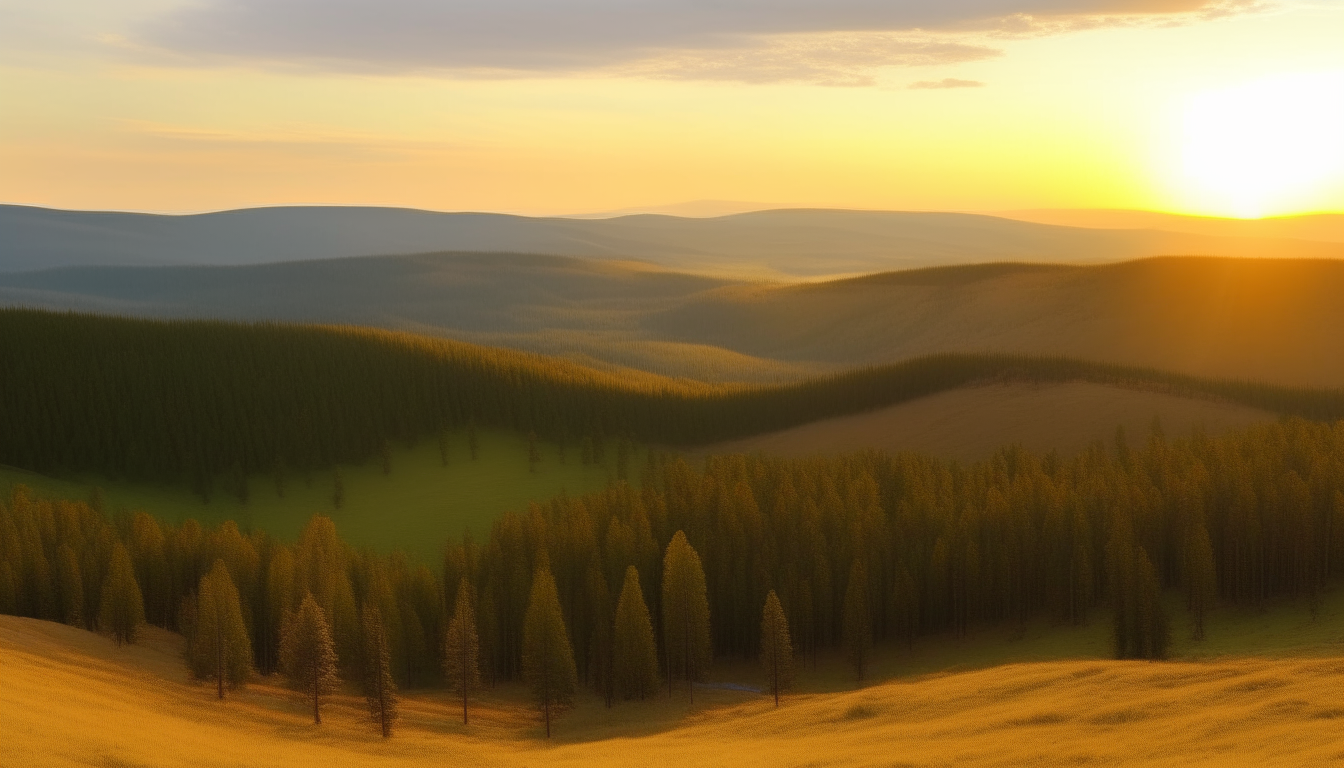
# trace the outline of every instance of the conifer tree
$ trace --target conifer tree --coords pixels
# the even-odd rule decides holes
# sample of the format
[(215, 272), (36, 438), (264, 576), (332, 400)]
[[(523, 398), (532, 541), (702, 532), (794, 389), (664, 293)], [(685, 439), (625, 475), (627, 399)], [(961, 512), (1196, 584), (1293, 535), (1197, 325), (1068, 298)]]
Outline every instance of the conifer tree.
[(397, 690), (391, 672), (391, 660), (386, 629), (382, 615), (377, 605), (372, 602), (366, 602), (362, 612), (362, 621), (365, 671), (364, 690), (370, 717), (384, 738), (390, 737), (399, 715)]
[(663, 568), (663, 623), (669, 682), (669, 695), (671, 695), (673, 674), (680, 674), (687, 681), (688, 695), (693, 703), (693, 682), (704, 677), (712, 658), (709, 608), (704, 570), (699, 556), (682, 531), (677, 531), (666, 549)]
[[(57, 551), (57, 570), (61, 612), (61, 621), (72, 626), (80, 626), (83, 621), (83, 607), (84, 603), (83, 580), (80, 572), (79, 559), (71, 546), (64, 542)], [(0, 584), (0, 591), (5, 588)]]
[(460, 580), (456, 596), (453, 615), (449, 623), (444, 644), (444, 659), (443, 663), (445, 678), (450, 688), (462, 696), (463, 725), (468, 724), (468, 708), (469, 694), (480, 687), (479, 659), (480, 655), (480, 645), (476, 621), (476, 611), (469, 582), (465, 577)]
[(114, 546), (108, 572), (102, 585), (99, 615), (99, 626), (105, 631), (111, 632), (118, 645), (135, 642), (140, 625), (144, 623), (143, 599), (134, 575), (133, 565), (128, 550), (119, 542)]
[(552, 711), (572, 704), (577, 684), (577, 672), (554, 581), (548, 566), (542, 564), (536, 569), (524, 621), (522, 660), (523, 676), (545, 718), (547, 739), (551, 734)]
[(781, 691), (790, 687), (793, 677), (793, 652), (787, 619), (775, 591), (771, 590), (767, 596), (763, 611), (761, 630), (761, 660), (769, 682), (770, 690), (778, 708)]
[(866, 570), (861, 560), (856, 559), (852, 566), (845, 594), (843, 609), (844, 626), (843, 637), (846, 658), (854, 670), (857, 680), (862, 683), (869, 659), (872, 643), (872, 634)]
[(281, 667), (293, 686), (312, 702), (315, 725), (321, 723), (320, 714), (321, 698), (336, 690), (338, 683), (336, 674), (337, 658), (330, 627), (322, 609), (310, 593), (305, 595), (298, 609), (286, 621), (282, 635), (280, 650)]
[(608, 708), (612, 706), (615, 692), (614, 675), (614, 619), (610, 593), (599, 559), (595, 555), (590, 562), (587, 577), (587, 596), (591, 603), (590, 612), (593, 626), (591, 639), (589, 668), (592, 672), (594, 687)]
[(617, 605), (614, 622), (614, 676), (623, 697), (627, 699), (637, 698), (642, 700), (655, 693), (659, 686), (657, 653), (650, 616), (644, 600), (637, 569), (632, 565), (627, 568), (623, 587)]
[(1202, 519), (1195, 519), (1190, 522), (1187, 537), (1185, 557), (1188, 605), (1193, 619), (1193, 640), (1203, 640), (1205, 636), (1205, 616), (1217, 596), (1217, 582), (1212, 547), (1207, 530)]
[(239, 596), (229, 571), (222, 559), (217, 559), (212, 569), (200, 581), (197, 594), (195, 623), (190, 646), (190, 665), (194, 674), (200, 678), (215, 678), (218, 698), (223, 700), (225, 688), (235, 688), (245, 683), (251, 670), (252, 650), (246, 627), (243, 620)]

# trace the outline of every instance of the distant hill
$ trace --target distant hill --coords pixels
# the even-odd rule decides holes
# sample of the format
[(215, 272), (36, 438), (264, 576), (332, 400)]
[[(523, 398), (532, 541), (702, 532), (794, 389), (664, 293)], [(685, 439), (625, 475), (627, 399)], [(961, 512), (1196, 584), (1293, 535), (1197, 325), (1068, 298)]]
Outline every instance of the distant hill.
[(1344, 258), (1344, 243), (1319, 243), (1279, 238), (1222, 237), (1153, 230), (1108, 230), (1055, 226), (973, 214), (790, 209), (752, 212), (709, 218), (639, 215), (602, 219), (538, 218), (486, 213), (442, 213), (405, 209), (353, 207), (276, 207), (187, 215), (67, 211), (0, 205), (0, 273), (72, 266), (243, 265), (371, 255), (444, 251), (515, 252), (654, 262), (677, 270), (735, 276), (795, 279), (991, 261), (1102, 263), (1159, 255), (1197, 255)]
[(458, 253), (345, 259), (233, 267), (83, 268), (0, 274), (0, 305), (166, 318), (208, 318), (368, 325), (567, 357), (590, 366), (633, 369), (706, 381), (774, 382), (942, 352), (1000, 352), (1066, 356), (1225, 378), (1242, 378), (1295, 386), (1344, 387), (1344, 260), (1267, 260), (1164, 258), (1094, 266), (1006, 263), (902, 271), (818, 283), (747, 282), (675, 273), (638, 264), (548, 256)]
[(1191, 234), (1230, 237), (1284, 238), (1322, 242), (1344, 243), (1344, 214), (1315, 214), (1257, 219), (1240, 219), (1181, 215), (1147, 211), (1108, 209), (1034, 209), (998, 212), (993, 215), (1021, 221), (1063, 226), (1105, 229), (1151, 229)]

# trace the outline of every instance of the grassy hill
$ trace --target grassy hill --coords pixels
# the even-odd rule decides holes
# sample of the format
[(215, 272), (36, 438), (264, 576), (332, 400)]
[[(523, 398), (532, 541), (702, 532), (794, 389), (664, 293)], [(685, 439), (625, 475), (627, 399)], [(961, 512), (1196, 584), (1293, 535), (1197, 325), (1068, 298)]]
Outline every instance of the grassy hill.
[(1092, 266), (1003, 263), (903, 271), (821, 283), (746, 282), (669, 272), (638, 264), (500, 253), (445, 253), (235, 267), (77, 268), (0, 275), (0, 304), (150, 317), (358, 324), (542, 353), (625, 373), (632, 369), (703, 381), (772, 383), (945, 352), (1058, 355), (1207, 376), (1260, 380), (1295, 386), (1344, 386), (1344, 362), (1333, 330), (1344, 324), (1344, 260), (1165, 258)]
[(700, 449), (704, 454), (755, 453), (794, 457), (877, 449), (893, 452), (914, 451), (971, 462), (986, 459), (1004, 446), (1016, 444), (1041, 455), (1055, 450), (1064, 458), (1077, 454), (1095, 441), (1112, 442), (1118, 426), (1138, 440), (1148, 435), (1155, 417), (1171, 435), (1188, 435), (1196, 427), (1212, 437), (1232, 429), (1278, 418), (1273, 412), (1219, 400), (1179, 396), (1151, 390), (1076, 381), (1044, 384), (1015, 382), (982, 384), (953, 389), (865, 413), (825, 419), (782, 430), (714, 444)]
[[(318, 728), (296, 697), (271, 681), (261, 681), (219, 703), (208, 686), (186, 682), (179, 637), (150, 628), (143, 644), (118, 648), (106, 637), (47, 622), (0, 615), (0, 717), (5, 720), (4, 759), (26, 765), (168, 766), (186, 764), (215, 766), (420, 765), (449, 756), (455, 763), (499, 765), (584, 765), (671, 764), (788, 766), (801, 765), (1003, 765), (1087, 763), (1139, 765), (1325, 765), (1344, 758), (1338, 683), (1344, 672), (1344, 615), (1336, 594), (1316, 624), (1306, 624), (1300, 610), (1230, 615), (1240, 648), (1217, 648), (1209, 658), (1156, 663), (1107, 661), (1076, 639), (1083, 631), (1028, 633), (1016, 653), (998, 638), (964, 642), (957, 648), (932, 638), (912, 652), (892, 652), (901, 676), (860, 690), (836, 690), (830, 670), (807, 672), (777, 711), (763, 694), (706, 687), (691, 710), (680, 697), (606, 708), (589, 692), (557, 723), (556, 738), (548, 743), (520, 688), (504, 685), (481, 696), (469, 728), (463, 728), (451, 697), (441, 692), (412, 693), (403, 703), (401, 728), (391, 740), (381, 740), (367, 723), (363, 699), (348, 693), (334, 699)], [(714, 680), (760, 685), (756, 668), (721, 664)], [(1268, 622), (1270, 638), (1307, 637), (1312, 645), (1259, 646), (1266, 656), (1247, 656), (1268, 636), (1254, 628)], [(987, 656), (987, 647), (1010, 649)]]

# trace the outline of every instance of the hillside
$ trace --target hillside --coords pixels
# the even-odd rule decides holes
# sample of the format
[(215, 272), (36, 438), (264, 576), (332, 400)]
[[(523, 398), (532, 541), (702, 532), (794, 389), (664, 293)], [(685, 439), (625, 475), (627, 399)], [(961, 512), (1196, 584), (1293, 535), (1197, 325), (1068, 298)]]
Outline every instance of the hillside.
[(814, 284), (747, 283), (672, 272), (636, 264), (526, 255), (457, 253), (361, 258), (227, 268), (75, 268), (0, 276), (0, 305), (170, 318), (204, 318), (369, 325), (554, 355), (616, 371), (641, 370), (704, 381), (776, 382), (947, 351), (1057, 355), (1165, 369), (1193, 375), (1252, 379), (1297, 386), (1344, 387), (1344, 361), (1334, 329), (1344, 327), (1344, 261), (1164, 258), (1094, 266), (995, 264), (895, 272)]
[(0, 272), (76, 266), (239, 265), (355, 256), (442, 251), (522, 252), (651, 262), (682, 271), (788, 279), (1006, 260), (1077, 263), (1099, 263), (1170, 254), (1318, 258), (1344, 257), (1344, 244), (1261, 237), (1224, 237), (1155, 230), (1105, 230), (1056, 226), (974, 214), (806, 209), (759, 211), (707, 218), (641, 214), (604, 219), (537, 218), (485, 213), (442, 213), (405, 209), (346, 207), (279, 207), (172, 216), (0, 206)]
[(700, 449), (706, 454), (749, 453), (796, 457), (876, 449), (892, 452), (913, 451), (970, 462), (986, 459), (1006, 445), (1018, 444), (1030, 451), (1043, 454), (1053, 450), (1066, 457), (1079, 453), (1094, 441), (1112, 442), (1118, 426), (1135, 440), (1145, 440), (1155, 417), (1170, 435), (1187, 435), (1196, 427), (1213, 437), (1229, 430), (1278, 418), (1270, 411), (1208, 399), (1181, 397), (1154, 391), (1081, 382), (1045, 384), (995, 383), (954, 389), (864, 413), (821, 420), (783, 430), (715, 444)]
[(1073, 357), (1165, 369), (1193, 375), (1252, 379), (1297, 386), (1344, 387), (1344, 359), (1337, 330), (1344, 327), (1344, 261), (1163, 258), (1088, 267), (1006, 264), (897, 272), (817, 284), (759, 287), (726, 287), (650, 317), (645, 325), (655, 337), (724, 348), (755, 357), (846, 366), (883, 363), (936, 352), (1002, 352)]
[(1109, 229), (1145, 229), (1225, 237), (1282, 238), (1322, 242), (1344, 242), (1344, 214), (1315, 214), (1257, 219), (1239, 219), (1180, 215), (1148, 211), (1101, 209), (1036, 209), (996, 212), (998, 216), (1015, 220), (1063, 226)]
[(548, 744), (515, 691), (502, 689), (486, 696), (469, 730), (454, 721), (453, 704), (436, 694), (418, 694), (404, 702), (402, 728), (385, 743), (364, 723), (363, 700), (345, 695), (332, 704), (318, 729), (291, 695), (265, 682), (219, 703), (205, 686), (184, 683), (176, 636), (149, 629), (146, 644), (117, 649), (107, 638), (59, 625), (2, 615), (0, 622), (0, 659), (6, 683), (0, 687), (0, 714), (7, 726), (0, 752), (7, 763), (40, 766), (94, 765), (109, 766), (411, 766), (450, 756), (462, 764), (533, 765), (681, 764), (751, 766), (859, 766), (899, 760), (901, 765), (926, 766), (962, 763), (991, 766), (1078, 763), (1142, 765), (1322, 766), (1344, 758), (1339, 732), (1338, 681), (1344, 670), (1339, 658), (1231, 658), (1213, 661), (1160, 663), (1083, 660), (1019, 664), (889, 682), (854, 692), (790, 696), (777, 711), (760, 695), (710, 691), (692, 711), (665, 703), (627, 704), (607, 711), (590, 695), (558, 724), (557, 738)]

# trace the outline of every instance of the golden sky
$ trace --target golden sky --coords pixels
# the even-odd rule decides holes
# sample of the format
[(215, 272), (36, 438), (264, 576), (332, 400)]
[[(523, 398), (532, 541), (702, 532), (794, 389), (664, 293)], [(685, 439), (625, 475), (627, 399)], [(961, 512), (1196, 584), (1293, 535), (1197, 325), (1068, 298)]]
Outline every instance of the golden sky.
[(1237, 216), (1344, 210), (1344, 3), (1171, 0), (720, 0), (0, 0), (0, 201), (58, 207), (190, 211), (277, 204), (365, 204), (561, 215), (712, 198), (770, 204), (896, 209), (987, 210), (1053, 207), (1116, 207)]

